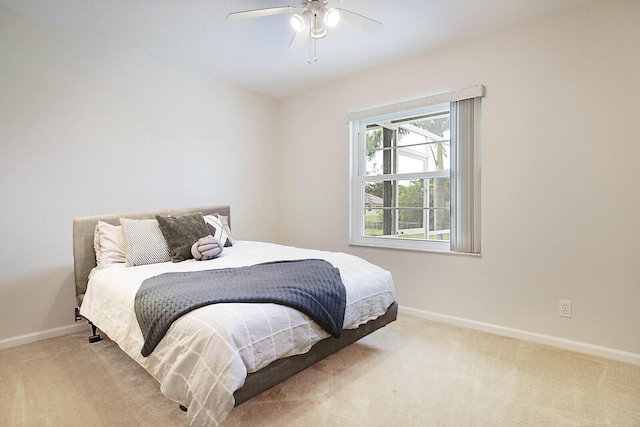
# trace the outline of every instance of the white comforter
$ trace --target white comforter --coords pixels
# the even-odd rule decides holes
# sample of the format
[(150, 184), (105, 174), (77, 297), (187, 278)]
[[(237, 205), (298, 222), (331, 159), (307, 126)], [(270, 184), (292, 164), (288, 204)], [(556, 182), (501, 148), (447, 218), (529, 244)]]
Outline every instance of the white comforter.
[(346, 254), (302, 249), (260, 242), (240, 241), (225, 249), (222, 256), (214, 260), (199, 262), (192, 260), (176, 263), (164, 263), (126, 268), (122, 265), (116, 265), (92, 272), (80, 313), (89, 319), (160, 382), (162, 394), (188, 408), (187, 415), (191, 426), (215, 426), (224, 420), (234, 406), (233, 392), (243, 385), (247, 374), (259, 370), (277, 359), (307, 352), (311, 346), (329, 335), (306, 316), (295, 309), (275, 304), (215, 304), (192, 311), (175, 322), (150, 356), (145, 358), (140, 353), (144, 340), (137, 322), (134, 307), (135, 293), (144, 279), (170, 271), (186, 271), (245, 266), (273, 260), (319, 258), (327, 260), (340, 270), (347, 297), (344, 328), (352, 329), (383, 314), (394, 300), (394, 289), (390, 273), (360, 258)]

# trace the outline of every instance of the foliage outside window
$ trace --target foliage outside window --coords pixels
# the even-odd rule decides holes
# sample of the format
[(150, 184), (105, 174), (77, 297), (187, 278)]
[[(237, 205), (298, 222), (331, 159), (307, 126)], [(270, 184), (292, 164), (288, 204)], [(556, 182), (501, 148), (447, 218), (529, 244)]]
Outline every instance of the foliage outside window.
[[(366, 126), (366, 177), (363, 182), (365, 218), (364, 229), (364, 236), (396, 236), (402, 238), (436, 240), (449, 240), (449, 118), (448, 103), (441, 110), (424, 116), (387, 122), (372, 123)], [(423, 176), (413, 178), (416, 173)], [(399, 179), (405, 176), (409, 179)]]

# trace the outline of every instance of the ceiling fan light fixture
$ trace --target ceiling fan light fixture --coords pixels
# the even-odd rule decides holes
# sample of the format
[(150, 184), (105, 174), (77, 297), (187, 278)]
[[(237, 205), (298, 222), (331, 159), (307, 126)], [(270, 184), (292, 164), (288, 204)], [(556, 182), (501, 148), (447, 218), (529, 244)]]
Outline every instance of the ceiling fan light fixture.
[(340, 14), (338, 10), (334, 8), (331, 8), (327, 10), (325, 14), (324, 21), (327, 26), (331, 28), (335, 27), (339, 22), (340, 18)]
[(306, 25), (304, 18), (300, 15), (299, 14), (295, 14), (291, 17), (290, 21), (292, 28), (297, 32), (303, 31), (305, 29)]
[(319, 17), (316, 13), (313, 18), (313, 23), (310, 34), (312, 38), (317, 39), (321, 39), (325, 37), (327, 33), (325, 27), (324, 29), (323, 21), (320, 16)]
[(345, 24), (350, 24), (355, 19), (365, 24), (370, 28), (381, 28), (383, 23), (362, 15), (337, 7), (329, 7), (330, 0), (299, 0), (300, 7), (288, 6), (264, 8), (228, 13), (228, 19), (239, 19), (258, 18), (275, 15), (290, 14), (290, 24), (295, 31), (294, 35), (289, 44), (289, 49), (296, 49), (302, 46), (310, 39), (310, 63), (317, 61), (316, 48), (317, 40), (326, 37), (328, 28), (332, 28), (338, 25), (343, 18), (349, 18)]

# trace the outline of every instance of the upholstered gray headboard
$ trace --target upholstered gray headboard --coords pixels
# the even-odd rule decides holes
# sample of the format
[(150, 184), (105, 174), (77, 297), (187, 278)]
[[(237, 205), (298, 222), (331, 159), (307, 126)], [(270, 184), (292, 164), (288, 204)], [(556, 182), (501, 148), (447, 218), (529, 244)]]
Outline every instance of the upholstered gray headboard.
[(217, 213), (229, 217), (229, 223), (231, 222), (230, 213), (230, 206), (226, 205), (208, 206), (192, 208), (151, 211), (130, 213), (114, 214), (77, 218), (73, 220), (73, 246), (74, 268), (77, 302), (80, 307), (87, 287), (89, 273), (96, 265), (96, 260), (93, 241), (94, 237), (95, 226), (99, 220), (115, 225), (120, 225), (119, 218), (142, 219), (155, 218), (156, 215), (171, 215), (176, 216), (189, 213), (200, 212), (204, 215)]

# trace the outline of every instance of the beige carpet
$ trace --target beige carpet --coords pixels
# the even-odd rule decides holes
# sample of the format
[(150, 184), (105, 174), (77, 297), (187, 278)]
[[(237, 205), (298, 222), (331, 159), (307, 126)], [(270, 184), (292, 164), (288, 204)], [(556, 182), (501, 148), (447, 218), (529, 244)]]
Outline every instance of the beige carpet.
[[(613, 426), (640, 426), (640, 367), (560, 350), (402, 315), (394, 323), (234, 409), (224, 426)], [(0, 351), (0, 426), (187, 426), (186, 416), (174, 403), (160, 395), (158, 383), (107, 339), (94, 345), (87, 342), (88, 333), (70, 335)]]

